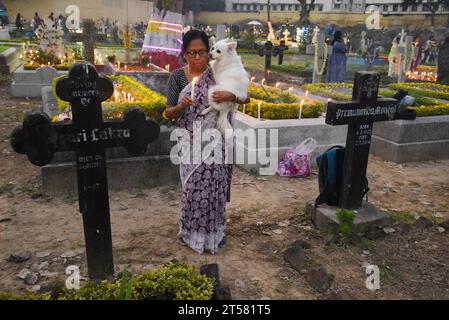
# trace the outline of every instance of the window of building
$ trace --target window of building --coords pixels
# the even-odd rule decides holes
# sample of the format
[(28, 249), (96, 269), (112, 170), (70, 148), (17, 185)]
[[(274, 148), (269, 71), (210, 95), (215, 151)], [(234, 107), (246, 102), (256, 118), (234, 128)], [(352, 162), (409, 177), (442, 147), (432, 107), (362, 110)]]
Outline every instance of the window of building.
[(280, 10), (283, 11), (285, 11), (285, 4), (281, 4), (280, 6)]

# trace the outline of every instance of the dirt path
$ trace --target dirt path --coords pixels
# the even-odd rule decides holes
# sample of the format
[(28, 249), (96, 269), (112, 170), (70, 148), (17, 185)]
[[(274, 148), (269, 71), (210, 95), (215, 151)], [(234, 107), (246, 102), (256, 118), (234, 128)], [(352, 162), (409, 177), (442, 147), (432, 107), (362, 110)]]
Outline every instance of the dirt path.
[[(219, 263), (224, 285), (229, 286), (235, 299), (267, 298), (278, 299), (313, 299), (330, 297), (330, 293), (322, 295), (313, 290), (303, 273), (293, 270), (283, 259), (284, 252), (296, 239), (307, 240), (311, 245), (311, 260), (314, 265), (321, 265), (336, 277), (331, 292), (342, 298), (396, 299), (449, 298), (449, 280), (448, 276), (449, 232), (441, 233), (434, 227), (424, 230), (414, 228), (402, 234), (398, 232), (376, 241), (367, 241), (353, 245), (341, 243), (326, 244), (326, 235), (313, 228), (304, 212), (305, 203), (317, 197), (317, 175), (304, 180), (288, 179), (276, 177), (258, 178), (237, 169), (233, 181), (232, 201), (228, 208), (228, 245), (215, 256), (207, 255), (200, 256), (176, 242), (179, 209), (180, 189), (175, 187), (110, 193), (115, 264), (121, 267), (128, 264), (132, 272), (136, 273), (156, 268), (173, 259), (199, 266), (205, 263)], [(39, 169), (32, 166), (25, 157), (13, 153), (8, 142), (10, 131), (20, 123), (25, 113), (38, 107), (39, 100), (11, 99), (7, 88), (3, 86), (0, 91), (0, 207), (0, 223), (0, 291), (24, 292), (28, 286), (16, 276), (23, 267), (37, 268), (41, 262), (49, 261), (49, 270), (58, 272), (60, 279), (64, 280), (64, 269), (67, 264), (78, 264), (85, 275), (84, 241), (81, 218), (75, 197), (53, 198), (41, 194), (39, 184)], [(395, 219), (413, 223), (415, 215), (423, 215), (437, 222), (449, 219), (449, 161), (431, 162), (400, 166), (371, 157), (369, 171), (371, 190), (370, 200), (393, 215)], [(364, 261), (375, 264), (381, 268), (381, 289), (373, 293), (365, 287)], [(34, 257), (20, 265), (5, 261), (9, 255), (24, 250), (31, 251)], [(77, 257), (64, 261), (59, 255), (68, 250), (76, 251)], [(36, 258), (35, 254), (45, 251), (51, 254), (46, 258)], [(43, 278), (38, 282), (43, 286), (56, 280)]]

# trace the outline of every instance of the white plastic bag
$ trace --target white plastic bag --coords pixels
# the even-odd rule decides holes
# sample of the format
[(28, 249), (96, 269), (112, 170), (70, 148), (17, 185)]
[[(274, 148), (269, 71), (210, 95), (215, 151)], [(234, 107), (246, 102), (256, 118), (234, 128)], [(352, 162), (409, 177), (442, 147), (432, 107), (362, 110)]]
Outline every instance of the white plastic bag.
[(295, 153), (298, 155), (311, 155), (315, 150), (317, 146), (317, 142), (315, 139), (311, 138), (308, 138), (302, 142), (295, 150)]

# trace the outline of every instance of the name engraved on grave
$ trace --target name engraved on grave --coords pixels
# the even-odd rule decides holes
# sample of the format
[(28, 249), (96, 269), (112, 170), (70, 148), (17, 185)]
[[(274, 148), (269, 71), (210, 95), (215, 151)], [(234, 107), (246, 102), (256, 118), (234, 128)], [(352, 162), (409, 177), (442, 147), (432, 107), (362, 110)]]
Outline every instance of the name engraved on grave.
[(339, 120), (346, 118), (358, 117), (365, 116), (385, 116), (389, 118), (393, 119), (394, 115), (398, 112), (398, 106), (392, 103), (391, 105), (387, 106), (368, 107), (360, 109), (361, 108), (355, 109), (338, 109), (336, 115), (336, 119)]
[(117, 129), (110, 127), (106, 129), (94, 129), (88, 132), (85, 128), (82, 131), (68, 136), (68, 141), (75, 144), (80, 143), (89, 143), (94, 142), (115, 140), (122, 139), (122, 140), (131, 138), (131, 134), (129, 129)]

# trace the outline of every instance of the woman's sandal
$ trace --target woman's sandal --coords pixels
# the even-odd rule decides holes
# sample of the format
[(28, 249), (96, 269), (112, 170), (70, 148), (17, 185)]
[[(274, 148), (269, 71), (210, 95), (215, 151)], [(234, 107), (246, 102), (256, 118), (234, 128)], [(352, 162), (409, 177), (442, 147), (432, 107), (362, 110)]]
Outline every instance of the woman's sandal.
[(186, 247), (187, 246), (188, 246), (186, 242), (180, 237), (178, 239), (178, 243), (181, 245)]
[(219, 243), (218, 247), (220, 248), (224, 248), (226, 246), (227, 242), (226, 238), (224, 237), (222, 241)]

